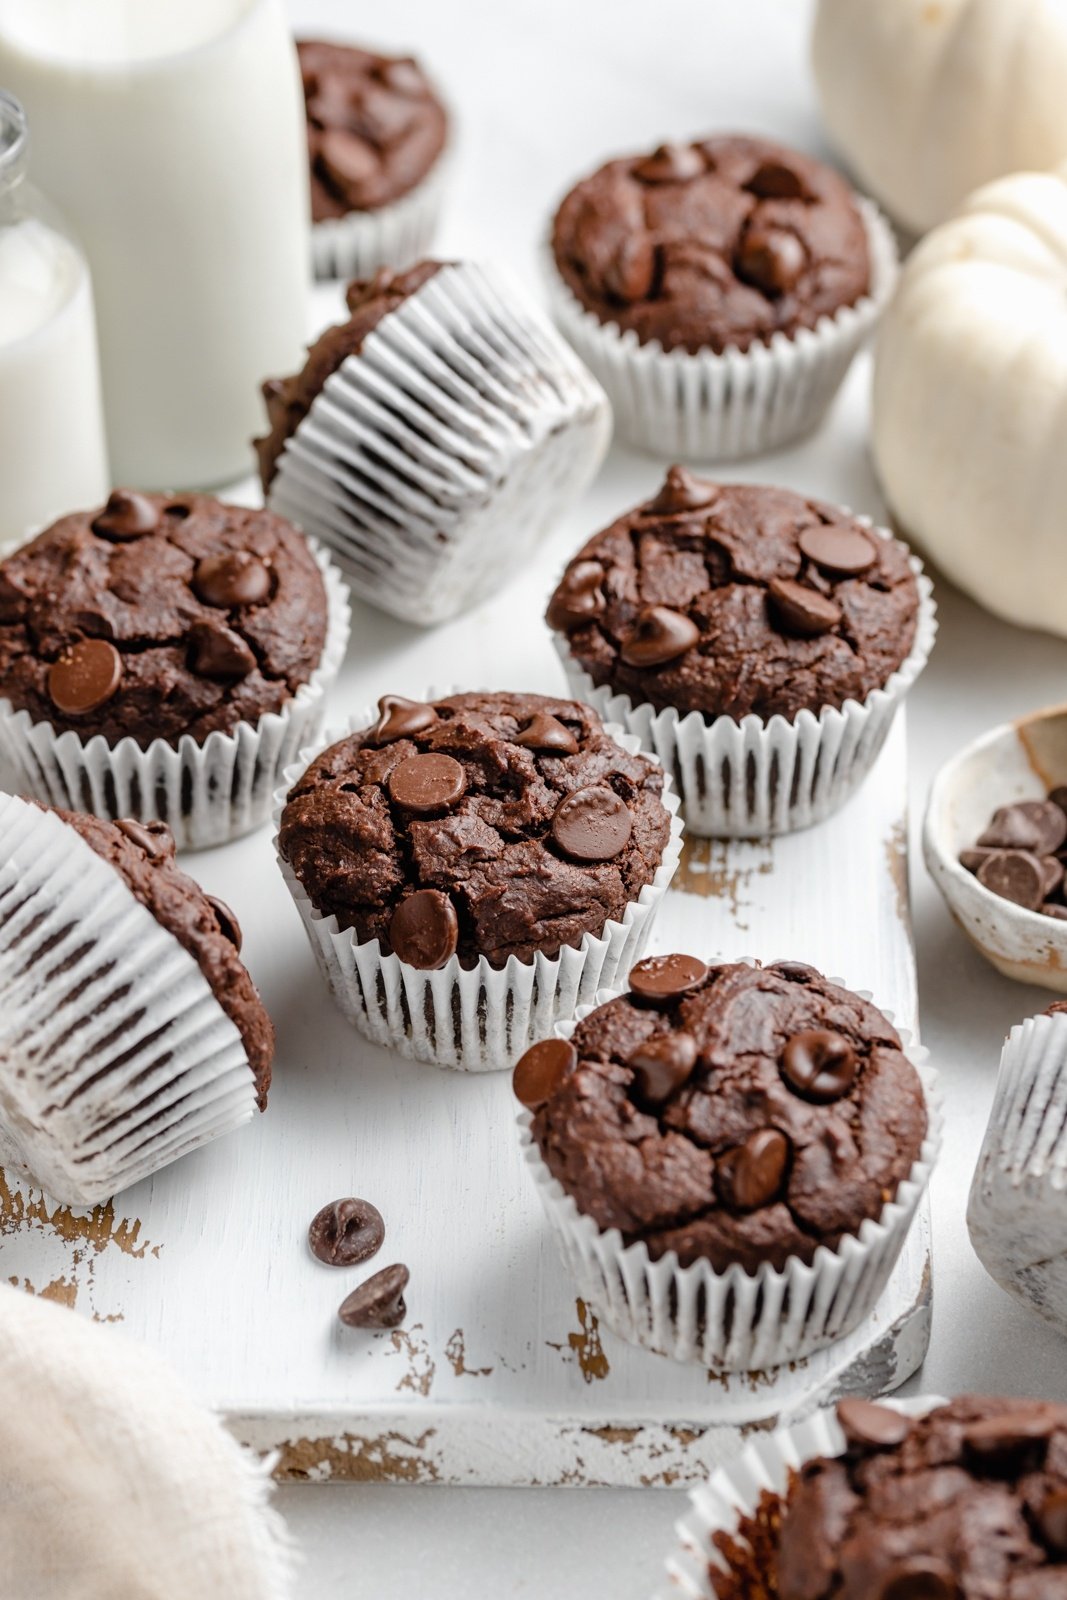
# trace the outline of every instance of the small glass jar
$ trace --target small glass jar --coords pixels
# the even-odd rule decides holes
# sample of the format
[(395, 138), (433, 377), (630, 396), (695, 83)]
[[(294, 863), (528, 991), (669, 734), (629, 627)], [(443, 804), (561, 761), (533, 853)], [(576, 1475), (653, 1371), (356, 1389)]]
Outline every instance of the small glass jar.
[(33, 531), (66, 512), (90, 507), (107, 498), (108, 474), (94, 312), (89, 274), (85, 258), (53, 208), (26, 181), (29, 143), (25, 113), (16, 98), (0, 90), (0, 553), (13, 547)]

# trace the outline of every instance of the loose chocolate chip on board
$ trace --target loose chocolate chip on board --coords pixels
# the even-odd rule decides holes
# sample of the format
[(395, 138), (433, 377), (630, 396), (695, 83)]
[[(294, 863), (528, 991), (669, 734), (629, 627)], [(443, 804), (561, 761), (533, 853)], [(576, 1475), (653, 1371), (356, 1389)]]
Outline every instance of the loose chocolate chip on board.
[(352, 1292), (341, 1304), (338, 1314), (341, 1322), (350, 1327), (362, 1329), (385, 1329), (397, 1327), (402, 1323), (407, 1313), (404, 1292), (409, 1282), (410, 1274), (406, 1266), (397, 1264), (381, 1270)]
[(805, 529), (800, 535), (798, 542), (801, 553), (823, 571), (833, 576), (848, 576), (857, 575), (869, 569), (877, 561), (877, 549), (874, 539), (860, 529), (838, 524), (822, 524)]
[(515, 737), (516, 744), (539, 752), (562, 755), (572, 755), (578, 753), (579, 745), (574, 734), (559, 719), (539, 711)]
[(696, 148), (690, 145), (664, 144), (651, 155), (636, 164), (633, 170), (636, 177), (642, 181), (651, 184), (688, 182), (705, 171), (705, 159)]
[(208, 894), (206, 898), (214, 913), (221, 932), (234, 946), (239, 954), (243, 944), (242, 931), (237, 917), (225, 902)]
[(122, 819), (117, 821), (116, 826), (131, 842), (141, 849), (150, 861), (173, 859), (176, 853), (174, 837), (169, 827), (161, 822), (144, 822), (134, 819)]
[(419, 970), (434, 970), (444, 966), (457, 950), (459, 932), (457, 915), (451, 900), (440, 891), (425, 889), (415, 892), (402, 901), (393, 914), (390, 924), (389, 935), (393, 950), (400, 960)]
[(632, 968), (629, 977), (630, 992), (639, 999), (655, 1005), (666, 1005), (700, 986), (708, 976), (709, 969), (705, 963), (691, 956), (676, 953), (645, 958)]
[(715, 1171), (716, 1186), (721, 1200), (731, 1209), (741, 1212), (750, 1212), (770, 1204), (780, 1193), (789, 1160), (790, 1142), (778, 1129), (761, 1129), (750, 1135), (743, 1145), (730, 1149), (717, 1159)]
[(462, 764), (446, 754), (429, 752), (414, 755), (399, 763), (388, 776), (388, 788), (391, 799), (404, 810), (419, 814), (426, 814), (454, 806), (464, 795), (467, 778)]
[(202, 558), (197, 564), (192, 581), (194, 592), (204, 604), (224, 609), (261, 604), (270, 597), (272, 584), (269, 567), (257, 557), (245, 550)]
[(620, 645), (620, 657), (629, 665), (641, 668), (649, 668), (667, 664), (689, 651), (700, 639), (700, 630), (690, 618), (665, 606), (647, 606), (638, 612), (632, 630)]
[(1038, 910), (1044, 897), (1045, 875), (1038, 857), (1019, 849), (997, 850), (981, 864), (977, 872), (978, 881), (992, 892), (1026, 909)]
[(830, 1030), (804, 1030), (790, 1037), (783, 1050), (780, 1062), (781, 1075), (789, 1088), (802, 1098), (818, 1104), (831, 1103), (847, 1094), (857, 1075), (858, 1059), (852, 1046), (844, 1037)]
[(938, 1557), (926, 1556), (911, 1556), (896, 1564), (881, 1581), (877, 1596), (872, 1596), (872, 1600), (961, 1600), (963, 1592), (950, 1566)]
[(1041, 1536), (1047, 1547), (1058, 1557), (1067, 1556), (1067, 1489), (1057, 1489), (1050, 1492), (1042, 1502), (1037, 1510), (1036, 1519)]
[(648, 503), (647, 512), (651, 514), (674, 514), (707, 506), (716, 498), (717, 490), (716, 485), (704, 479), (700, 479), (683, 467), (676, 465), (669, 468), (663, 485), (655, 497)]
[(93, 638), (81, 641), (70, 648), (50, 667), (47, 682), (49, 696), (55, 706), (63, 715), (71, 717), (90, 713), (107, 703), (118, 690), (123, 676), (122, 658), (115, 646), (106, 640)]
[(837, 1405), (837, 1419), (849, 1444), (870, 1449), (886, 1449), (898, 1446), (907, 1438), (911, 1430), (911, 1421), (907, 1416), (888, 1407), (858, 1398), (847, 1398)]
[(561, 800), (554, 814), (551, 826), (552, 835), (559, 848), (568, 856), (578, 861), (595, 862), (613, 859), (626, 847), (632, 833), (633, 819), (629, 807), (615, 791), (605, 786), (596, 785), (574, 791)]
[(240, 635), (220, 623), (204, 621), (193, 624), (189, 631), (189, 665), (191, 670), (201, 676), (221, 679), (246, 677), (256, 668), (256, 657), (248, 644)]
[(356, 1197), (347, 1197), (330, 1202), (315, 1215), (308, 1229), (308, 1243), (313, 1255), (327, 1265), (342, 1267), (357, 1265), (375, 1256), (384, 1241), (385, 1227), (380, 1212), (371, 1203)]
[(663, 1105), (675, 1091), (689, 1079), (698, 1059), (698, 1047), (695, 1039), (689, 1034), (672, 1032), (654, 1036), (640, 1044), (627, 1060), (627, 1065), (633, 1070), (635, 1091), (640, 1101), (654, 1108)]
[(842, 609), (831, 599), (800, 583), (785, 579), (774, 579), (767, 587), (773, 616), (785, 632), (804, 637), (814, 637), (830, 631), (841, 623)]
[(104, 509), (92, 522), (92, 530), (102, 537), (121, 542), (135, 540), (154, 531), (158, 527), (159, 515), (153, 503), (144, 496), (132, 491), (117, 489), (112, 492)]
[(576, 1049), (570, 1041), (557, 1038), (550, 1038), (534, 1044), (519, 1059), (513, 1071), (512, 1086), (517, 1099), (529, 1110), (536, 1111), (550, 1099), (577, 1064), (578, 1058)]
[(606, 603), (600, 587), (606, 571), (600, 562), (582, 559), (570, 567), (550, 600), (546, 615), (549, 626), (557, 631), (568, 633), (580, 627), (603, 612)]
[(786, 229), (755, 227), (745, 231), (736, 256), (737, 275), (745, 281), (754, 285), (772, 298), (789, 293), (799, 281), (807, 265), (807, 256), (803, 245), (796, 235)]
[(378, 702), (379, 719), (366, 733), (366, 743), (376, 747), (386, 745), (428, 730), (438, 720), (435, 708), (430, 704), (408, 700), (403, 697), (388, 695), (380, 698)]

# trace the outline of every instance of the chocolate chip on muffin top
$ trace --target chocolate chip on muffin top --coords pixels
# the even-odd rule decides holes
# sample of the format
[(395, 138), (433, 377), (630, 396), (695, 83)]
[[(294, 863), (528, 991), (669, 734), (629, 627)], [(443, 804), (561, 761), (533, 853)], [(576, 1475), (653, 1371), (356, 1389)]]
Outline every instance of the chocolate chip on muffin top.
[(101, 733), (111, 744), (130, 736), (144, 749), (157, 737), (175, 746), (184, 734), (202, 742), (213, 731), (226, 733), (282, 708), (319, 665), (327, 631), (327, 599), (322, 575), (303, 536), (271, 512), (228, 505), (204, 495), (161, 496), (116, 490), (103, 509), (66, 516), (0, 563), (0, 694), (38, 721), (88, 737)]
[(688, 144), (663, 146), (652, 154), (611, 161), (576, 186), (564, 200), (553, 223), (552, 248), (558, 272), (581, 304), (604, 322), (635, 333), (641, 343), (656, 341), (666, 350), (744, 350), (779, 333), (790, 335), (862, 299), (870, 287), (870, 262), (864, 222), (848, 184), (825, 164), (763, 138), (720, 136)]
[(920, 592), (905, 547), (868, 529), (847, 512), (778, 488), (714, 484), (673, 466), (660, 492), (592, 538), (568, 566), (546, 612), (550, 626), (566, 635), (570, 652), (598, 686), (606, 685), (638, 702), (716, 717), (785, 716), (864, 699), (900, 666), (915, 642)]
[(711, 968), (689, 955), (649, 957), (633, 968), (628, 993), (598, 1008), (577, 1025), (571, 1040), (540, 1043), (516, 1065), (513, 1085), (533, 1114), (532, 1133), (549, 1169), (582, 1211), (602, 1229), (618, 1228), (628, 1244), (642, 1239), (654, 1259), (674, 1250), (683, 1266), (705, 1258), (720, 1272), (736, 1262), (752, 1273), (765, 1263), (781, 1268), (791, 1256), (810, 1262), (821, 1244), (833, 1247), (883, 1210), (918, 1158), (928, 1128), (922, 1084), (891, 1024), (873, 1005), (798, 963), (762, 967), (738, 963)]
[(385, 696), (375, 725), (345, 738), (320, 755), (291, 791), (281, 821), (279, 846), (317, 911), (418, 968), (439, 968), (455, 953), (467, 968), (483, 957), (500, 967), (512, 956), (528, 962), (539, 952), (551, 957), (622, 915), (658, 871), (669, 834), (661, 768), (642, 755), (631, 755), (606, 734), (595, 712), (578, 702), (514, 693), (467, 693), (424, 704)]
[(443, 151), (447, 136), (447, 118), (444, 108), (416, 61), (409, 57), (391, 57), (339, 43), (303, 40), (297, 44), (307, 112), (313, 220), (317, 222), (359, 211), (375, 210), (402, 198), (423, 181)]

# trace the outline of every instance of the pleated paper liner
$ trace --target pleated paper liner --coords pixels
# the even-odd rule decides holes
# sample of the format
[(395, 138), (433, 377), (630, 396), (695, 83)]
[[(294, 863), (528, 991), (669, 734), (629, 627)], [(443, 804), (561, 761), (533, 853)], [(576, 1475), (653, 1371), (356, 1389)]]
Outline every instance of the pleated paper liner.
[(855, 304), (820, 319), (815, 328), (775, 334), (769, 343), (755, 343), (746, 351), (665, 351), (659, 341), (641, 343), (633, 329), (622, 332), (616, 323), (603, 323), (580, 303), (560, 275), (549, 248), (545, 252), (550, 305), (555, 322), (609, 395), (619, 436), (633, 446), (672, 461), (729, 461), (772, 452), (812, 432), (821, 422), (859, 350), (876, 325), (894, 290), (898, 268), (896, 242), (889, 224), (871, 202), (861, 197), (858, 202), (867, 234), (871, 265), (870, 292)]
[[(878, 1218), (865, 1220), (857, 1234), (845, 1237), (835, 1249), (820, 1245), (811, 1264), (792, 1257), (781, 1270), (766, 1264), (751, 1276), (738, 1265), (717, 1273), (706, 1259), (682, 1267), (674, 1250), (654, 1260), (642, 1240), (626, 1246), (618, 1229), (602, 1230), (590, 1216), (584, 1215), (549, 1170), (531, 1133), (532, 1116), (524, 1111), (518, 1118), (523, 1155), (575, 1291), (621, 1339), (682, 1362), (698, 1363), (718, 1372), (763, 1371), (808, 1357), (854, 1331), (875, 1308), (901, 1252), (940, 1149), (943, 1114), (925, 1049), (911, 1047), (907, 1032), (898, 1029), (905, 1052), (921, 1077), (929, 1125), (918, 1159)], [(557, 1023), (555, 1034), (568, 1039), (584, 1016), (621, 993), (619, 989), (599, 993), (594, 1005), (580, 1006), (573, 1021)]]
[[(289, 790), (319, 753), (349, 733), (373, 724), (378, 712), (367, 709), (344, 729), (330, 733), (287, 771), (275, 802), (275, 845), (282, 874), (299, 912), (317, 963), (343, 1015), (367, 1037), (412, 1059), (461, 1072), (508, 1070), (531, 1043), (548, 1035), (561, 1017), (569, 1017), (604, 985), (623, 982), (633, 964), (642, 957), (657, 912), (679, 862), (682, 836), (677, 799), (667, 777), (662, 800), (670, 815), (670, 834), (658, 871), (618, 920), (608, 920), (599, 936), (588, 932), (577, 947), (565, 947), (552, 959), (538, 953), (530, 963), (510, 957), (503, 968), (495, 968), (483, 956), (474, 968), (464, 969), (455, 955), (439, 970), (423, 971), (403, 962), (395, 954), (383, 955), (378, 940), (360, 942), (353, 931), (340, 929), (336, 916), (321, 916), (279, 849), (278, 830)], [(628, 753), (637, 752), (637, 741), (613, 726), (604, 728)], [(427, 699), (442, 698), (432, 690)]]
[(280, 711), (268, 713), (255, 725), (243, 722), (231, 733), (213, 732), (201, 743), (186, 734), (174, 745), (157, 738), (144, 750), (130, 737), (113, 746), (100, 734), (84, 740), (71, 729), (58, 735), (50, 723), (37, 721), (0, 696), (0, 751), (14, 767), (19, 792), (43, 803), (112, 820), (132, 818), (167, 822), (180, 849), (200, 849), (232, 841), (269, 820), (273, 793), (281, 771), (322, 727), (326, 696), (335, 680), (347, 648), (350, 618), (347, 590), (337, 568), (324, 551), (309, 541), (326, 586), (328, 609), (327, 633), (320, 664)]
[(119, 874), (62, 820), (19, 798), (0, 794), (0, 1158), (23, 1177), (63, 1202), (93, 1206), (253, 1116), (257, 1102), (253, 1077), (239, 1031), (221, 1007), (194, 959), (136, 898)]
[(445, 153), (415, 189), (398, 200), (375, 210), (349, 212), (345, 216), (313, 223), (311, 231), (312, 260), (316, 279), (370, 279), (382, 266), (398, 270), (414, 264), (427, 255), (435, 237), (448, 184), (449, 157)]
[(427, 625), (445, 620), (477, 602), (513, 576), (568, 505), (584, 491), (599, 467), (610, 437), (610, 409), (601, 390), (549, 323), (494, 272), (472, 264), (445, 266), (377, 326), (358, 356), (349, 357), (329, 380), (282, 453), (268, 497), (270, 507), (328, 545), (343, 561), (355, 594), (406, 621)]
[[(824, 707), (817, 715), (805, 708), (791, 722), (778, 714), (766, 721), (752, 714), (737, 720), (722, 715), (708, 722), (698, 711), (682, 716), (672, 708), (660, 710), (594, 683), (571, 652), (565, 635), (552, 635), (572, 694), (639, 737), (643, 750), (655, 754), (673, 778), (681, 800), (687, 833), (714, 838), (759, 838), (797, 831), (824, 820), (846, 803), (864, 780), (880, 753), (902, 700), (926, 665), (938, 629), (932, 585), (916, 556), (909, 559), (918, 584), (920, 601), (915, 640), (907, 657), (882, 687), (873, 690), (862, 703), (849, 699), (842, 708)], [(892, 536), (859, 517), (861, 525), (885, 539)]]

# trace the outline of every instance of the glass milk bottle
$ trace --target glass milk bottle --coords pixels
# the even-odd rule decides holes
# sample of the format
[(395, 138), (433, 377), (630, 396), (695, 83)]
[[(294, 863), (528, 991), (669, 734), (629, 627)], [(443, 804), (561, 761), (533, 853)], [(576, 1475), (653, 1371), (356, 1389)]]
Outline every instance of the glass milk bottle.
[(2, 0), (0, 7), (0, 80), (20, 95), (29, 115), (35, 143), (35, 176), (75, 224), (87, 252), (93, 276), (112, 473), (115, 481), (142, 488), (171, 489), (214, 486), (252, 470), (251, 436), (264, 425), (259, 383), (301, 364), (309, 297), (309, 207), (305, 119), (295, 51), (280, 0)]
[(106, 498), (108, 478), (92, 296), (86, 262), (53, 210), (25, 180), (28, 149), (27, 122), (20, 104), (11, 96), (0, 91), (0, 554), (22, 541), (25, 536), (63, 513), (95, 504)]

